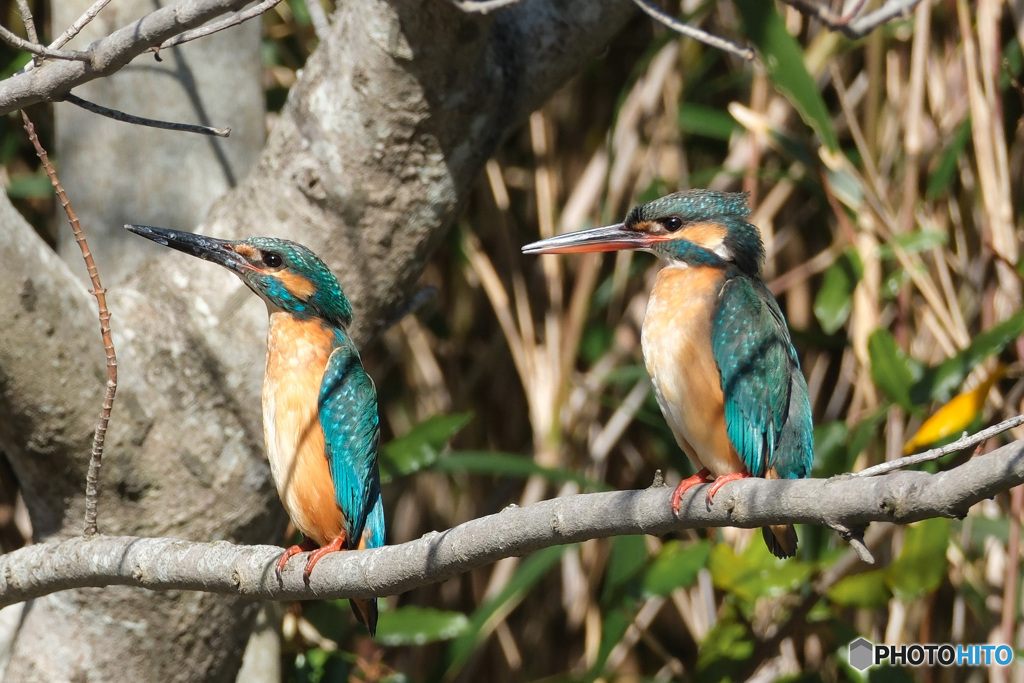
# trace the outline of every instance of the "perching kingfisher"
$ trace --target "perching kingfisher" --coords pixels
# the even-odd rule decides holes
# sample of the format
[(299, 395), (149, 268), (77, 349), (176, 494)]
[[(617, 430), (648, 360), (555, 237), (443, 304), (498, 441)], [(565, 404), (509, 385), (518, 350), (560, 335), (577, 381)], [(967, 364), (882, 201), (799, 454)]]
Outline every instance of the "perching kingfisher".
[[(161, 244), (226, 267), (267, 303), (269, 318), (267, 361), (262, 395), (265, 442), (273, 479), (288, 515), (305, 538), (302, 544), (289, 547), (275, 564), (279, 581), (289, 557), (311, 550), (302, 574), (307, 583), (314, 567), (325, 554), (341, 550), (383, 547), (386, 539), (377, 456), (379, 433), (375, 386), (362, 367), (358, 350), (346, 331), (353, 320), (350, 303), (332, 272), (315, 254), (302, 245), (283, 239), (256, 237), (238, 241), (227, 241), (185, 232), (128, 224), (126, 229)], [(374, 635), (378, 613), (376, 599), (350, 601), (357, 617)]]
[[(705, 498), (708, 505), (724, 483), (745, 477), (806, 478), (813, 463), (813, 426), (806, 382), (784, 318), (775, 299), (759, 276), (765, 253), (759, 230), (746, 220), (749, 213), (746, 194), (689, 189), (632, 208), (623, 223), (557, 236), (522, 247), (525, 254), (566, 253), (645, 249), (668, 261), (658, 273), (642, 325), (641, 344), (646, 368), (651, 377), (658, 403), (679, 445), (699, 472), (679, 483), (671, 498), (672, 510), (678, 515), (681, 497), (688, 488), (714, 478)], [(762, 529), (768, 549), (779, 558), (794, 556), (798, 540), (792, 525), (773, 525)]]

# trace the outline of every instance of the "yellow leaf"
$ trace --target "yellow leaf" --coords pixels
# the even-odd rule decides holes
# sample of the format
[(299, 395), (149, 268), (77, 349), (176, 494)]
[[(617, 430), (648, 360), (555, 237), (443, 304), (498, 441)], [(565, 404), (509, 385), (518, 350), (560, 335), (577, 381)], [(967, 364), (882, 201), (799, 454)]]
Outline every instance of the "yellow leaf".
[(984, 407), (986, 398), (993, 384), (1005, 374), (1007, 367), (1000, 362), (985, 380), (972, 390), (957, 395), (939, 409), (925, 421), (904, 447), (904, 454), (910, 454), (919, 449), (961, 432), (968, 427), (981, 412)]

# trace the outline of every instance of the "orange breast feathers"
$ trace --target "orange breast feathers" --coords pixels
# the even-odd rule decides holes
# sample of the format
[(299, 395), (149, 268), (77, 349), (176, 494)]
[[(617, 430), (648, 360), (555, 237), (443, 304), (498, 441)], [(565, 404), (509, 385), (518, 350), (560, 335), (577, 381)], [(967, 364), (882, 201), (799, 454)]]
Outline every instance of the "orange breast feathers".
[(724, 401), (720, 375), (711, 347), (712, 316), (725, 278), (723, 272), (715, 268), (671, 265), (660, 270), (649, 301), (642, 329), (642, 347), (646, 368), (651, 377), (659, 405), (680, 446), (697, 470), (705, 467), (715, 476), (745, 470), (728, 436), (724, 415)]
[(323, 546), (338, 536), (343, 528), (343, 515), (337, 503), (325, 453), (325, 441), (318, 414), (318, 399), (322, 380), (333, 342), (333, 332), (317, 320), (300, 321), (280, 310), (270, 315), (267, 364), (263, 390), (263, 412), (266, 446), (273, 477), (281, 500), (295, 526), (308, 538)]

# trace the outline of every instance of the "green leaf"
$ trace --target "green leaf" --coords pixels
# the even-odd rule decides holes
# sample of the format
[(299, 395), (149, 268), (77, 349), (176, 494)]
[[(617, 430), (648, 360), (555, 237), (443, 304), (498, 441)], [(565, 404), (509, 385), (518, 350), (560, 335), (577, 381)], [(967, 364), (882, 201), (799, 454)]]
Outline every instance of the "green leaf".
[(620, 599), (625, 594), (626, 584), (640, 573), (649, 560), (644, 537), (636, 535), (612, 537), (610, 552), (605, 574), (601, 598), (602, 605), (609, 606)]
[(433, 416), (414, 426), (408, 433), (389, 442), (381, 448), (380, 459), (383, 481), (410, 474), (436, 462), (449, 440), (471, 420), (474, 415), (470, 412)]
[(11, 59), (0, 71), (0, 80), (9, 78), (31, 61), (32, 55), (27, 52), (20, 52)]
[(817, 425), (814, 429), (814, 449), (815, 459), (814, 476), (826, 478), (846, 471), (848, 467), (847, 458), (847, 442), (850, 435), (850, 430), (846, 422), (837, 420)]
[(641, 579), (641, 591), (644, 598), (659, 595), (667, 595), (677, 588), (689, 587), (695, 582), (701, 568), (706, 567), (710, 555), (711, 545), (706, 539), (694, 543), (690, 542), (671, 541), (665, 542), (657, 556), (644, 573)]
[(469, 626), (469, 618), (461, 612), (439, 610), (433, 608), (414, 606), (406, 606), (380, 613), (378, 621), (378, 631), (377, 640), (384, 645), (394, 646), (401, 645), (423, 645), (429, 643), (453, 639), (466, 633)]
[(632, 622), (635, 615), (635, 609), (626, 609), (620, 606), (613, 609), (602, 615), (601, 632), (601, 640), (597, 655), (588, 680), (596, 679), (603, 669), (608, 657), (613, 649), (622, 639)]
[(857, 251), (851, 247), (845, 250), (825, 272), (823, 282), (814, 303), (814, 312), (823, 330), (828, 334), (833, 334), (845, 324), (851, 311), (854, 291), (863, 274), (863, 264)]
[(857, 211), (862, 206), (864, 199), (864, 191), (859, 180), (847, 169), (843, 167), (826, 169), (826, 174), (828, 181), (828, 187), (838, 200), (853, 211)]
[(484, 603), (471, 615), (469, 626), (466, 631), (452, 642), (446, 655), (447, 673), (443, 678), (451, 680), (462, 667), (483, 639), (490, 634), (496, 621), (513, 610), (522, 600), (526, 593), (550, 571), (560, 561), (563, 554), (570, 549), (577, 551), (578, 543), (564, 546), (554, 546), (540, 550), (523, 560), (508, 582), (499, 593)]
[(945, 577), (947, 569), (946, 553), (949, 540), (949, 520), (945, 518), (935, 518), (916, 523), (907, 527), (903, 548), (899, 557), (886, 568), (886, 581), (896, 596), (907, 601), (914, 600), (937, 589)]
[(965, 118), (957, 128), (949, 144), (943, 151), (933, 172), (929, 175), (925, 195), (928, 202), (934, 201), (942, 194), (948, 190), (957, 174), (959, 162), (964, 154), (971, 136), (971, 118)]
[(12, 198), (47, 198), (53, 195), (54, 189), (48, 177), (43, 170), (33, 174), (23, 173), (11, 175), (6, 191), (7, 195)]
[(895, 258), (896, 252), (894, 245), (905, 253), (918, 253), (937, 247), (944, 246), (948, 240), (947, 234), (941, 231), (921, 229), (910, 233), (895, 235), (892, 239), (892, 244), (883, 244), (878, 247), (879, 257), (884, 260), (891, 260)]
[(998, 353), (1024, 333), (1024, 311), (1019, 311), (1006, 320), (977, 335), (969, 347), (938, 365), (925, 371), (921, 377), (911, 388), (909, 396), (914, 403), (921, 404), (934, 400), (947, 401), (953, 396), (969, 373), (980, 363), (989, 357)]
[(880, 569), (845, 577), (836, 583), (828, 592), (829, 599), (836, 603), (845, 607), (876, 608), (885, 606), (892, 595), (886, 581), (886, 569)]
[(869, 337), (868, 348), (871, 365), (871, 375), (874, 382), (893, 400), (909, 412), (915, 408), (910, 395), (910, 388), (915, 379), (907, 358), (898, 347), (894, 338), (887, 330), (878, 329)]
[(752, 614), (756, 599), (764, 597), (774, 597), (798, 590), (810, 578), (811, 566), (794, 559), (780, 560), (771, 555), (760, 538), (754, 538), (743, 553), (738, 555), (727, 544), (719, 543), (712, 548), (708, 565), (716, 587), (733, 595), (740, 601), (741, 607), (745, 613)]
[(550, 482), (559, 484), (571, 481), (578, 483), (584, 489), (594, 491), (611, 490), (606, 483), (591, 479), (567, 469), (543, 467), (528, 457), (520, 454), (465, 450), (452, 452), (440, 458), (429, 467), (433, 470), (452, 473), (463, 472), (522, 478), (533, 476), (539, 476)]
[(746, 32), (760, 53), (769, 77), (775, 85), (790, 101), (804, 120), (816, 133), (829, 150), (838, 151), (839, 145), (828, 111), (814, 80), (807, 70), (800, 45), (786, 29), (784, 21), (772, 3), (761, 0), (733, 0), (742, 17)]
[(734, 607), (727, 606), (715, 624), (708, 632), (701, 644), (698, 655), (697, 668), (699, 675), (695, 680), (702, 681), (720, 681), (731, 680), (736, 671), (754, 655), (754, 639), (748, 628), (740, 621)]
[(728, 141), (739, 126), (735, 119), (725, 111), (721, 109), (687, 102), (679, 110), (679, 127), (682, 132), (724, 141)]

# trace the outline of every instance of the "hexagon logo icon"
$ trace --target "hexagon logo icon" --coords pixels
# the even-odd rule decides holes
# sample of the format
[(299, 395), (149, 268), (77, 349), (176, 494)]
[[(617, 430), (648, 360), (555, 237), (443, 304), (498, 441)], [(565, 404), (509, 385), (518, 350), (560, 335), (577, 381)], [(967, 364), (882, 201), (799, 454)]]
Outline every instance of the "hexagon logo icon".
[(864, 671), (873, 664), (873, 655), (874, 647), (871, 642), (862, 637), (849, 643), (849, 661), (852, 666), (860, 671)]

